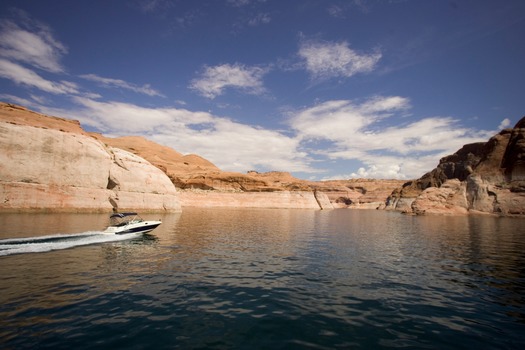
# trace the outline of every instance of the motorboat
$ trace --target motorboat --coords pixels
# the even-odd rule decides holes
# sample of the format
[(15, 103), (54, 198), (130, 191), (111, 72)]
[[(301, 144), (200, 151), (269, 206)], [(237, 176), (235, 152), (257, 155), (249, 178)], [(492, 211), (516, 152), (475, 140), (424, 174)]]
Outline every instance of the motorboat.
[(103, 233), (108, 234), (118, 234), (141, 233), (146, 233), (150, 232), (157, 227), (163, 222), (159, 221), (147, 221), (141, 218), (137, 213), (133, 212), (123, 212), (121, 213), (115, 213), (110, 216), (110, 224)]

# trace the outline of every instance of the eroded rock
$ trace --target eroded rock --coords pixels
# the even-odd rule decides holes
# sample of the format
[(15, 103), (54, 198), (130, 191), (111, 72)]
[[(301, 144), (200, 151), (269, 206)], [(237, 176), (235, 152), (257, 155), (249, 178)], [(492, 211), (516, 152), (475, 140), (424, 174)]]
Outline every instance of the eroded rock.
[[(516, 125), (513, 129), (505, 129), (485, 142), (466, 145), (453, 155), (441, 159), (439, 164), (436, 168), (419, 179), (408, 183), (392, 192), (387, 201), (387, 208), (409, 213), (422, 214), (436, 213), (441, 214), (454, 214), (469, 212), (502, 215), (525, 215), (525, 116)], [(410, 208), (406, 205), (411, 202)]]
[(181, 207), (175, 187), (163, 172), (143, 159), (120, 149), (110, 147), (77, 128), (74, 123), (58, 118), (47, 117), (22, 109), (13, 108), (13, 105), (1, 104), (0, 112), (0, 210), (8, 211), (31, 210), (64, 211), (103, 211), (132, 209), (145, 211), (152, 210), (179, 211)]

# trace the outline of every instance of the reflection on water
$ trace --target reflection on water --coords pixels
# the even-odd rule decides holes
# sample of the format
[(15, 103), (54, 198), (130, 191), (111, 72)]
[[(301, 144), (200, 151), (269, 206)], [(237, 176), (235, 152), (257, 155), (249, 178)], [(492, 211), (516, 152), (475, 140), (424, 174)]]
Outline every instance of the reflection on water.
[[(519, 348), (525, 344), (522, 334), (525, 329), (525, 241), (523, 221), (518, 219), (483, 217), (417, 217), (379, 211), (250, 210), (232, 209), (187, 209), (183, 213), (163, 215), (163, 224), (149, 235), (128, 241), (99, 244), (40, 254), (25, 254), (0, 257), (0, 316), (8, 326), (0, 328), (0, 343), (12, 348), (55, 347), (168, 348), (370, 348), (393, 347), (432, 348)], [(24, 215), (18, 224), (15, 216), (0, 215), (0, 239), (59, 233), (83, 232), (106, 226), (107, 217), (96, 214)]]
[(109, 223), (109, 215), (105, 214), (78, 214), (58, 213), (54, 214), (36, 213), (11, 213), (7, 214), (3, 213), (0, 216), (0, 239), (40, 236), (55, 234), (60, 233), (64, 234), (71, 233), (77, 233), (91, 231), (100, 231), (106, 228)]

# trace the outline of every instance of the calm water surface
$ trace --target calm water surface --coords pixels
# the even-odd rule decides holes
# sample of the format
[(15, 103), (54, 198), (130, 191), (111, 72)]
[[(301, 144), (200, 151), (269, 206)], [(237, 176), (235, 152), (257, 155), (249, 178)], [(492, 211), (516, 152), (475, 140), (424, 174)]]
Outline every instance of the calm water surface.
[[(107, 215), (94, 214), (0, 214), (0, 349), (64, 348), (71, 349), (107, 348), (112, 349), (303, 349), (361, 348), (464, 349), (522, 349), (525, 345), (525, 223), (523, 219), (481, 217), (416, 217), (381, 211), (332, 210), (328, 211), (291, 210), (186, 209), (181, 213), (162, 216), (163, 224), (150, 235), (107, 241), (98, 233), (107, 223)], [(37, 236), (53, 236), (46, 240), (36, 240)], [(151, 214), (144, 218), (158, 219), (159, 215)]]

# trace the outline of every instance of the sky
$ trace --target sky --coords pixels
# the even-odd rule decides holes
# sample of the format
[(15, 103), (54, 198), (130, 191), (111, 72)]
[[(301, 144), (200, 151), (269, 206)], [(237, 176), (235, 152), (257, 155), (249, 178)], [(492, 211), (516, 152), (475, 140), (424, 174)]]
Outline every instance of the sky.
[(184, 154), (198, 154), (225, 171), (288, 171), (298, 178), (314, 180), (361, 178), (415, 179), (436, 167), (441, 159), (469, 143), (484, 141), (505, 128), (514, 126), (525, 113), (525, 0), (112, 0), (49, 0), (3, 0), (0, 4), (0, 101), (18, 104), (48, 115), (78, 120), (84, 129), (111, 137), (140, 135)]

